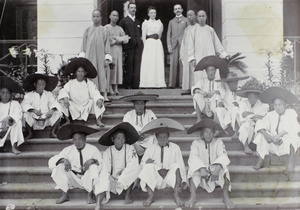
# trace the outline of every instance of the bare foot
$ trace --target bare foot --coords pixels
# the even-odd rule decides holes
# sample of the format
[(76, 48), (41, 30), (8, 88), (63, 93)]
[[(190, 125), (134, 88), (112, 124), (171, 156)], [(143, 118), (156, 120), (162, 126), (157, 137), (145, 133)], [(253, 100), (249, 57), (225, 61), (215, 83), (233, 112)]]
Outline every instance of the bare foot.
[(133, 203), (133, 201), (130, 195), (126, 195), (125, 197), (124, 204), (129, 204)]
[(185, 203), (184, 205), (187, 207), (191, 207), (190, 208), (194, 207), (195, 202), (196, 204), (196, 199), (192, 197), (186, 202)]
[(264, 160), (260, 158), (256, 165), (253, 167), (255, 170), (260, 170), (258, 169), (263, 168)]
[(101, 119), (98, 118), (97, 121), (97, 125), (100, 127), (105, 127), (105, 124), (102, 123)]
[(57, 138), (57, 135), (54, 133), (50, 133), (50, 138)]
[(232, 135), (231, 140), (239, 140), (239, 136), (238, 132), (235, 132), (233, 136)]
[(90, 191), (87, 195), (87, 202), (88, 204), (92, 204), (96, 203), (96, 201), (93, 194), (93, 190), (91, 193)]
[[(244, 147), (244, 152), (249, 155), (252, 155), (253, 153), (253, 152), (246, 143)], [(247, 146), (246, 147), (246, 145), (247, 145)]]
[(33, 136), (32, 132), (31, 134), (30, 132), (25, 139), (25, 141), (31, 139)]
[(228, 198), (226, 199), (224, 199), (224, 203), (225, 203), (227, 209), (231, 209), (235, 208), (235, 204)]
[(154, 194), (153, 196), (149, 196), (146, 201), (143, 202), (143, 205), (146, 206), (150, 206), (154, 201)]
[(12, 153), (16, 155), (21, 154), (21, 150), (20, 152), (15, 145), (12, 147)]
[(184, 204), (184, 203), (180, 197), (178, 193), (174, 193), (174, 197), (175, 203), (179, 206), (183, 206)]
[(56, 203), (56, 204), (60, 204), (70, 200), (70, 199), (67, 193), (63, 193), (62, 197), (57, 200)]

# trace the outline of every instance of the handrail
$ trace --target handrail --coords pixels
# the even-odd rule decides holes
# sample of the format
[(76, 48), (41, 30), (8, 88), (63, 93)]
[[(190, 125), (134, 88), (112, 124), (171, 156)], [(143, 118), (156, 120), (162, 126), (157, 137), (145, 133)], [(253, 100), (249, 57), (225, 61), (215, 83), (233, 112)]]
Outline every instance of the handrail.
[(28, 43), (31, 44), (35, 44), (37, 43), (37, 39), (25, 39), (23, 40), (0, 40), (0, 44), (9, 44), (13, 43), (18, 44)]

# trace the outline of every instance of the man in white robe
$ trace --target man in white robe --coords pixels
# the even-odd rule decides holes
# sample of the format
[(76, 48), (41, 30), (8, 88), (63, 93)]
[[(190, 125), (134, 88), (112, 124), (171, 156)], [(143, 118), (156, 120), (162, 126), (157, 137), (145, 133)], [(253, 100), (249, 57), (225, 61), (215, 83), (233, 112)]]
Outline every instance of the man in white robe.
[(238, 81), (241, 80), (249, 78), (249, 76), (241, 77), (237, 77), (239, 76), (235, 73), (231, 72), (227, 75), (227, 79), (216, 80), (216, 82), (223, 82), (220, 84), (224, 85), (225, 92), (222, 101), (218, 104), (216, 109), (215, 110), (215, 111), (218, 121), (225, 132), (229, 125), (231, 125), (232, 130), (236, 132), (238, 132), (239, 122), (240, 121), (239, 116), (239, 106), (240, 100), (241, 102), (243, 98), (236, 95), (235, 93), (237, 89), (238, 85)]
[(265, 117), (260, 120), (258, 120), (255, 127), (255, 131), (257, 134), (253, 142), (257, 145), (257, 153), (259, 157), (259, 160), (254, 169), (258, 170), (263, 167), (264, 160), (267, 155), (272, 154), (276, 154), (277, 156), (288, 155), (290, 156), (287, 166), (287, 171), (290, 172), (294, 170), (295, 164), (295, 152), (300, 146), (300, 138), (298, 134), (300, 131), (300, 126), (297, 120), (297, 114), (295, 110), (287, 108), (288, 104), (299, 103), (299, 101), (296, 96), (295, 96), (288, 91), (282, 88), (278, 87), (271, 87), (264, 92), (260, 97), (262, 101), (273, 104), (274, 110), (267, 113)]
[(71, 80), (65, 84), (63, 88), (59, 91), (58, 99), (62, 105), (62, 111), (65, 116), (69, 117), (69, 112), (73, 120), (82, 120), (87, 121), (89, 114), (93, 111), (95, 115), (97, 124), (98, 126), (103, 127), (104, 125), (101, 121), (102, 115), (105, 110), (104, 105), (104, 99), (93, 82), (86, 78), (93, 78), (93, 76), (89, 76), (94, 72), (94, 75), (97, 75), (96, 70), (93, 66), (87, 64), (85, 65), (81, 64), (82, 62), (90, 62), (84, 58), (78, 58), (73, 61), (67, 66), (66, 71), (75, 72), (76, 78)]
[(86, 143), (86, 136), (93, 133), (98, 132), (98, 130), (81, 125), (77, 124), (68, 124), (61, 127), (57, 133), (59, 140), (73, 139), (73, 144), (65, 148), (58, 154), (49, 159), (48, 166), (52, 171), (51, 176), (54, 181), (56, 185), (55, 189), (58, 189), (62, 191), (62, 195), (60, 199), (58, 199), (56, 203), (59, 204), (70, 200), (68, 194), (68, 190), (76, 188), (84, 189), (88, 192), (87, 201), (88, 204), (95, 203), (94, 192), (94, 187), (98, 180), (102, 165), (102, 156), (99, 150), (94, 146), (90, 144)]
[[(54, 97), (51, 91), (55, 88), (58, 82), (57, 77), (51, 77), (46, 75), (38, 74), (34, 74), (27, 76), (24, 82), (24, 89), (30, 91), (25, 94), (24, 99), (21, 104), (24, 113), (25, 123), (27, 129), (29, 133), (25, 140), (30, 139), (33, 135), (33, 130), (43, 130), (46, 126), (51, 126), (51, 130), (50, 137), (56, 138), (56, 129), (60, 120), (62, 114), (61, 113), (60, 105)], [(31, 88), (26, 88), (28, 83), (33, 83), (30, 85), (34, 85), (35, 89), (31, 91)], [(51, 88), (47, 88), (50, 83), (53, 83)]]
[(139, 136), (135, 129), (127, 122), (124, 122), (119, 124), (112, 128), (108, 131), (99, 139), (99, 143), (105, 146), (109, 146), (103, 154), (103, 168), (99, 178), (100, 182), (97, 183), (95, 187), (95, 194), (97, 197), (97, 204), (95, 210), (99, 210), (103, 199), (106, 204), (110, 198), (110, 192), (120, 195), (126, 189), (126, 193), (124, 203), (129, 204), (133, 202), (131, 195), (133, 184), (137, 179), (140, 169), (138, 157), (134, 148), (131, 144), (132, 144), (139, 139)]
[[(141, 162), (141, 167), (142, 169), (139, 175), (141, 188), (143, 191), (147, 191), (148, 195), (147, 200), (143, 202), (143, 206), (150, 206), (154, 201), (154, 197), (155, 189), (174, 188), (174, 200), (178, 206), (182, 206), (184, 203), (180, 197), (180, 192), (183, 186), (186, 182), (186, 171), (180, 147), (178, 145), (168, 141), (170, 133), (169, 132), (175, 131), (184, 130), (184, 128), (181, 124), (176, 121), (166, 118), (162, 118), (153, 121), (148, 124), (142, 131), (142, 133), (151, 131), (151, 133), (155, 133), (157, 139), (157, 143), (147, 148)], [(175, 123), (176, 127), (173, 127)], [(147, 129), (150, 128), (151, 130)]]
[[(129, 102), (133, 102), (134, 106), (134, 109), (126, 113), (123, 118), (123, 122), (127, 122), (131, 124), (136, 130), (139, 134), (142, 129), (150, 122), (158, 118), (155, 115), (152, 110), (146, 109), (146, 105), (147, 101), (154, 100), (158, 97), (158, 95), (148, 94), (144, 94), (140, 92), (137, 92), (139, 93), (133, 95), (122, 97), (121, 100), (127, 101)], [(134, 145), (138, 155), (141, 156), (144, 154), (146, 148), (147, 148), (153, 144), (154, 144), (156, 140), (155, 135), (147, 135), (145, 134), (140, 137), (139, 141), (135, 142)]]
[[(202, 10), (200, 10), (197, 14), (197, 20), (199, 24), (196, 24), (196, 26), (194, 30), (194, 36), (189, 36), (190, 40), (186, 41), (189, 43), (188, 52), (188, 62), (191, 62), (193, 67), (195, 68), (198, 62), (203, 58), (210, 55), (217, 55), (222, 58), (224, 58), (228, 56), (228, 55), (225, 51), (220, 41), (213, 28), (207, 25), (206, 26), (206, 21), (207, 17), (206, 12)], [(194, 82), (196, 83), (201, 77), (205, 77), (206, 76), (200, 73), (202, 72), (194, 74), (195, 78)]]
[(110, 24), (105, 25), (104, 28), (106, 30), (107, 36), (110, 46), (110, 51), (112, 58), (112, 62), (114, 66), (113, 68), (107, 71), (106, 72), (107, 77), (107, 81), (109, 84), (109, 95), (119, 95), (118, 89), (118, 85), (123, 83), (123, 57), (122, 44), (127, 44), (129, 40), (129, 38), (121, 27), (117, 25), (117, 23), (119, 19), (119, 14), (116, 10), (112, 11), (109, 17), (110, 19)]
[(24, 143), (24, 139), (22, 129), (22, 109), (18, 101), (11, 100), (11, 93), (19, 93), (23, 94), (24, 93), (21, 87), (15, 82), (11, 79), (3, 76), (4, 77), (0, 77), (0, 147), (3, 147), (6, 140), (10, 140), (12, 148), (12, 153), (17, 154), (22, 153), (16, 148), (23, 143)]
[(186, 131), (189, 134), (201, 130), (201, 137), (193, 141), (191, 147), (190, 155), (188, 161), (189, 171), (188, 169), (189, 188), (190, 186), (191, 195), (190, 199), (186, 202), (185, 206), (189, 207), (193, 207), (196, 202), (196, 188), (199, 186), (204, 189), (209, 193), (213, 192), (216, 186), (220, 186), (223, 190), (223, 200), (227, 208), (234, 208), (235, 204), (230, 200), (228, 193), (231, 189), (229, 172), (227, 168), (230, 162), (226, 151), (225, 146), (221, 139), (213, 137), (216, 130), (222, 131), (221, 126), (217, 123), (210, 119), (203, 119), (203, 120), (194, 125)]
[(196, 16), (195, 11), (191, 10), (190, 9), (187, 13), (187, 18), (190, 24), (185, 30), (183, 36), (180, 49), (180, 60), (182, 64), (183, 68), (182, 83), (182, 90), (184, 90), (184, 92), (182, 92), (182, 95), (188, 94), (189, 96), (192, 87), (194, 84), (194, 67), (192, 63), (188, 61), (188, 53), (189, 45), (188, 41), (190, 40), (194, 40), (195, 39), (194, 35), (195, 35), (194, 31), (196, 27), (197, 23), (196, 22)]
[[(205, 115), (208, 117), (213, 117), (215, 109), (224, 96), (224, 89), (221, 84), (214, 80), (221, 78), (219, 76), (219, 72), (217, 69), (219, 65), (213, 61), (220, 61), (221, 58), (215, 56), (208, 62), (204, 62), (208, 57), (204, 58), (199, 62), (198, 66), (203, 66), (201, 69), (205, 69), (204, 71), (207, 76), (202, 78), (197, 82), (195, 86), (193, 86), (191, 91), (193, 98), (194, 107), (196, 111), (197, 115), (197, 122), (201, 120), (201, 115)], [(202, 64), (203, 61), (203, 65)]]
[[(249, 145), (253, 140), (255, 124), (256, 124), (257, 120), (261, 119), (266, 115), (269, 110), (269, 105), (261, 102), (259, 99), (259, 96), (262, 91), (262, 89), (258, 89), (258, 87), (255, 87), (257, 83), (255, 82), (253, 87), (250, 86), (252, 82), (253, 81), (257, 81), (255, 78), (254, 79), (247, 81), (242, 88), (242, 90), (237, 90), (236, 94), (241, 97), (247, 98), (248, 99), (239, 103), (239, 109), (240, 127), (238, 132), (239, 134), (239, 140), (244, 146), (244, 150), (246, 154), (252, 154), (253, 152), (249, 147)], [(247, 87), (248, 88), (243, 88), (243, 87)]]

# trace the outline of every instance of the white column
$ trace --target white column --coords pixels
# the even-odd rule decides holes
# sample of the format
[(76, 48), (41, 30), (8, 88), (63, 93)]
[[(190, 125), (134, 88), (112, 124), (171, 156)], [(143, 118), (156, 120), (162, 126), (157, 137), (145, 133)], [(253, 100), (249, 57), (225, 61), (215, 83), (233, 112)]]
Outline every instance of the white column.
[(222, 0), (222, 41), (223, 45), (229, 54), (233, 54), (237, 52), (242, 52), (242, 55), (247, 56), (244, 61), (248, 66), (248, 70), (249, 74), (254, 76), (261, 80), (263, 80), (266, 69), (265, 63), (267, 62), (267, 54), (262, 53), (262, 49), (270, 49), (277, 48), (282, 44), (283, 38), (283, 4), (282, 0)]

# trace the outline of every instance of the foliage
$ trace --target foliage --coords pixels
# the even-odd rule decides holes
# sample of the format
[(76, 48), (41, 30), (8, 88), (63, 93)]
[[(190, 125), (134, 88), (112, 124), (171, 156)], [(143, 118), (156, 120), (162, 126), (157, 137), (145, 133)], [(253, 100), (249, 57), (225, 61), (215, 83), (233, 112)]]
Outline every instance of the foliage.
[(224, 59), (228, 66), (228, 68), (233, 67), (238, 69), (242, 72), (246, 74), (247, 73), (246, 69), (248, 66), (242, 61), (240, 61), (246, 57), (247, 56), (241, 56), (241, 53), (239, 52), (231, 56), (225, 57)]
[(241, 88), (241, 90), (263, 90), (265, 89), (264, 84), (258, 81), (255, 77), (251, 77), (248, 81), (246, 81), (244, 85)]

